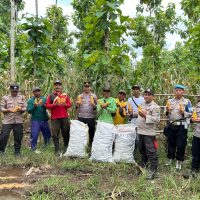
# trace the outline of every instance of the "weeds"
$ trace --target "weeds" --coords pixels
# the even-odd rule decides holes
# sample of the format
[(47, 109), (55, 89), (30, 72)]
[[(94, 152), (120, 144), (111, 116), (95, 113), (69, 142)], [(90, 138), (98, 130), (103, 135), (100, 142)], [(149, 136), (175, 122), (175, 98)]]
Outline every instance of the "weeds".
[[(166, 160), (165, 146), (164, 143), (160, 145), (159, 154), (159, 161), (160, 159), (158, 174), (158, 178), (152, 181), (147, 181), (145, 178), (145, 174), (139, 176), (137, 167), (135, 165), (122, 163), (121, 164), (103, 163), (93, 163), (88, 160), (88, 158), (84, 159), (72, 159), (64, 157), (59, 158), (54, 155), (54, 149), (52, 145), (45, 149), (42, 149), (42, 154), (34, 154), (28, 147), (23, 147), (22, 152), (22, 158), (15, 158), (13, 154), (13, 147), (8, 147), (4, 156), (0, 157), (0, 166), (19, 166), (28, 170), (31, 166), (38, 167), (47, 165), (51, 167), (49, 173), (45, 172), (47, 175), (43, 177), (39, 175), (39, 181), (34, 182), (34, 187), (27, 198), (35, 200), (38, 199), (45, 200), (70, 199), (75, 200), (84, 199), (88, 199), (92, 200), (97, 199), (118, 199), (129, 200), (133, 199), (140, 200), (175, 200), (186, 199), (195, 200), (200, 199), (200, 190), (199, 183), (200, 179), (199, 175), (196, 179), (191, 179), (185, 180), (182, 176), (185, 170), (189, 168), (191, 162), (190, 157), (185, 162), (183, 171), (179, 172), (175, 172), (175, 163), (170, 167), (165, 167), (164, 164)], [(139, 155), (136, 155), (136, 161), (138, 161)]]

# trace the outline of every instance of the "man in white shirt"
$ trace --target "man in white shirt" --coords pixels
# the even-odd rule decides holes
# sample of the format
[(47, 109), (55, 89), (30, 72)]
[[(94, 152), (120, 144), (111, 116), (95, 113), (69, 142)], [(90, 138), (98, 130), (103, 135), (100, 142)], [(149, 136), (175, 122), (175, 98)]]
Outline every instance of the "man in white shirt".
[(128, 103), (132, 106), (132, 114), (130, 120), (130, 122), (134, 124), (136, 127), (136, 134), (137, 134), (136, 136), (135, 149), (137, 148), (139, 141), (138, 135), (137, 132), (137, 126), (138, 110), (138, 106), (140, 106), (144, 101), (144, 97), (139, 95), (141, 94), (140, 93), (141, 89), (139, 85), (134, 85), (132, 88), (132, 92), (133, 96), (128, 99)]
[(132, 90), (133, 96), (128, 99), (128, 103), (131, 104), (133, 112), (132, 115), (131, 123), (132, 123), (136, 126), (137, 126), (138, 110), (138, 106), (140, 106), (144, 101), (144, 100), (143, 96), (140, 96), (140, 86), (138, 85), (134, 85), (132, 88)]

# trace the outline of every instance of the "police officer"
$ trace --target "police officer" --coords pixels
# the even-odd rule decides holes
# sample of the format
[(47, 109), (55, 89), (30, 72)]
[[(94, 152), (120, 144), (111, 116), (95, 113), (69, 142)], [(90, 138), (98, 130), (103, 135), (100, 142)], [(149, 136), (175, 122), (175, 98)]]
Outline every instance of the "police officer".
[(26, 111), (26, 104), (25, 97), (22, 95), (18, 93), (19, 89), (19, 85), (15, 83), (10, 85), (10, 89), (11, 93), (10, 95), (3, 96), (1, 102), (1, 112), (2, 110), (4, 116), (3, 119), (2, 126), (2, 130), (0, 136), (0, 154), (4, 154), (7, 143), (11, 130), (13, 130), (14, 138), (14, 150), (15, 148), (14, 155), (16, 156), (20, 156), (21, 154), (20, 152), (22, 139), (23, 137), (23, 118), (22, 114)]
[(192, 145), (192, 160), (191, 169), (189, 173), (187, 174), (183, 174), (184, 178), (195, 177), (196, 177), (198, 172), (199, 172), (200, 166), (200, 96), (199, 99), (194, 111), (191, 119), (195, 124), (193, 136)]
[(155, 174), (157, 170), (158, 165), (158, 161), (157, 150), (158, 147), (156, 139), (156, 131), (155, 133), (156, 125), (159, 123), (160, 119), (160, 107), (153, 101), (154, 97), (154, 92), (150, 89), (146, 89), (144, 92), (144, 98), (145, 102), (141, 104), (141, 108), (138, 111), (138, 117), (137, 124), (139, 140), (139, 150), (141, 154), (141, 161), (140, 166), (143, 167), (147, 167), (148, 159), (150, 162), (150, 166), (148, 175), (147, 179), (152, 180), (155, 176)]
[(92, 146), (93, 138), (94, 138), (95, 126), (96, 108), (97, 100), (97, 96), (93, 93), (91, 91), (90, 83), (88, 82), (84, 82), (83, 87), (83, 93), (79, 95), (78, 96), (76, 103), (76, 107), (78, 112), (78, 120), (88, 125), (89, 129), (89, 143), (90, 147)]
[(177, 161), (176, 164), (176, 168), (177, 170), (181, 170), (182, 166), (182, 161), (184, 161), (185, 147), (186, 149), (187, 141), (187, 130), (189, 122), (189, 118), (187, 121), (187, 117), (189, 117), (192, 115), (192, 105), (189, 99), (187, 99), (183, 97), (185, 90), (185, 86), (178, 84), (176, 84), (174, 89), (175, 97), (167, 101), (166, 110), (166, 114), (169, 120), (169, 125), (167, 131), (168, 152), (167, 156), (169, 159), (168, 163), (165, 164), (167, 165), (171, 165), (174, 158), (175, 160), (175, 157)]

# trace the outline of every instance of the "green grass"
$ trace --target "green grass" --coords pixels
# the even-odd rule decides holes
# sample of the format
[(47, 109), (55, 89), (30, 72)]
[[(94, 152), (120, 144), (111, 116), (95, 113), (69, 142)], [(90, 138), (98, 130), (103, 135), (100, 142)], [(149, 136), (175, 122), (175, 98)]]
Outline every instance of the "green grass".
[[(55, 157), (53, 152), (54, 150), (52, 145), (42, 151), (42, 153), (38, 155), (33, 153), (33, 152), (25, 146), (22, 150), (23, 154), (22, 158), (15, 158), (13, 154), (13, 147), (9, 147), (3, 157), (0, 157), (0, 162), (1, 166), (24, 166), (28, 169), (32, 166), (50, 165), (52, 169), (52, 173), (36, 182), (34, 187), (30, 192), (30, 194), (27, 198), (35, 200), (38, 199), (50, 200), (65, 199), (73, 199), (77, 200), (82, 199), (88, 199), (92, 200), (97, 199), (124, 199), (131, 200), (129, 199), (144, 200), (179, 200), (186, 199), (195, 200), (200, 199), (200, 185), (199, 187), (200, 178), (184, 180), (182, 176), (184, 171), (190, 167), (191, 160), (190, 155), (190, 146), (187, 150), (187, 159), (184, 164), (184, 169), (180, 172), (175, 172), (175, 164), (171, 167), (165, 167), (166, 157), (164, 143), (160, 141), (159, 154), (159, 169), (158, 171), (159, 177), (152, 181), (147, 181), (145, 178), (145, 174), (140, 176), (136, 175), (138, 170), (136, 166), (129, 164), (92, 163), (87, 159), (77, 159), (61, 158)], [(135, 157), (139, 160), (139, 154)]]

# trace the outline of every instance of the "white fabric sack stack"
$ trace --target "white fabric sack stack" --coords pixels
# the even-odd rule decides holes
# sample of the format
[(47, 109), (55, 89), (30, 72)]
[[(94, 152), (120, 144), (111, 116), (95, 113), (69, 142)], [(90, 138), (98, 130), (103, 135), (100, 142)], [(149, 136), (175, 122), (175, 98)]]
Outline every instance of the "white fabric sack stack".
[(96, 131), (95, 134), (94, 139), (92, 144), (92, 148), (90, 160), (92, 161), (105, 162), (113, 162), (112, 150), (114, 138), (115, 136), (115, 126), (112, 124), (104, 122), (97, 121)]
[(67, 150), (64, 154), (63, 156), (70, 157), (80, 157), (82, 158), (87, 157), (86, 149), (88, 144), (89, 137), (88, 130), (89, 130), (88, 126), (84, 123), (77, 120), (70, 120), (70, 137), (68, 146)]
[(116, 126), (115, 144), (114, 147), (114, 153), (113, 157), (115, 162), (121, 162), (132, 163), (136, 162), (134, 160), (133, 151), (134, 153), (136, 135), (135, 126), (132, 124), (124, 124)]

